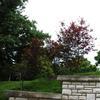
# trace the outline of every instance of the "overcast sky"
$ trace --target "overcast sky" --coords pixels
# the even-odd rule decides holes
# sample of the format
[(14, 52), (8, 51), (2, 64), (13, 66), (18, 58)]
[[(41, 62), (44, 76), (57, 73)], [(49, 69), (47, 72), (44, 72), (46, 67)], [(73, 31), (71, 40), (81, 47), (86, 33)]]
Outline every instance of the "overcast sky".
[[(67, 24), (73, 20), (75, 21), (76, 20), (82, 17), (83, 18), (86, 20), (87, 24), (90, 24), (90, 27), (94, 30), (92, 35), (96, 37), (97, 37), (97, 41), (95, 43), (96, 49), (100, 50), (100, 20), (100, 16), (99, 12), (100, 8), (100, 0), (28, 0), (24, 14), (28, 16), (30, 20), (36, 20), (38, 24), (37, 25), (38, 29), (43, 30), (45, 32), (50, 33), (50, 34), (54, 40), (56, 37), (56, 35), (59, 31), (60, 22), (65, 21), (63, 22), (67, 23)], [(94, 60), (93, 59), (96, 54), (96, 52), (92, 52), (87, 55), (89, 56), (85, 56), (93, 63), (91, 64), (94, 64)]]

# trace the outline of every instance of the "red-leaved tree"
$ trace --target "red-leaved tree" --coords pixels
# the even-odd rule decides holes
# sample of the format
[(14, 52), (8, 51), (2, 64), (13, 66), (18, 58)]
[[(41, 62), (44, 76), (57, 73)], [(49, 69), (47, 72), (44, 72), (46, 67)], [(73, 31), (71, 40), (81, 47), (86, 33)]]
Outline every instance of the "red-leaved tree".
[(90, 29), (89, 30), (89, 25), (86, 25), (85, 21), (82, 19), (77, 22), (71, 22), (68, 27), (67, 25), (66, 27), (65, 23), (62, 22), (61, 24), (60, 33), (58, 34), (58, 38), (56, 42), (52, 41), (49, 41), (50, 46), (49, 49), (50, 56), (52, 59), (59, 58), (59, 64), (60, 62), (61, 60), (63, 64), (66, 67), (71, 68), (69, 69), (75, 68), (79, 68), (81, 59), (84, 55), (89, 53), (93, 48), (94, 46), (93, 42), (94, 38), (89, 34), (94, 30)]

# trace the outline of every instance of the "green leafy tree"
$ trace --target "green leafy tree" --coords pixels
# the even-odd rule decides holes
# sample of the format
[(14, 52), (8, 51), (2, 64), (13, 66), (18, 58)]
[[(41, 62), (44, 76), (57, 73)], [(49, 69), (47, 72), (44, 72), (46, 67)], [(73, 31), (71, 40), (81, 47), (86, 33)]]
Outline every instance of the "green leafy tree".
[(31, 21), (25, 16), (21, 14), (25, 6), (24, 6), (27, 0), (1, 0), (0, 3), (0, 77), (1, 75), (0, 79), (8, 79), (10, 71), (10, 66), (17, 63), (22, 63), (22, 61), (23, 49), (30, 46), (33, 36), (34, 37), (42, 38), (46, 35), (41, 31), (39, 31), (36, 27), (36, 23), (35, 21)]
[(80, 66), (80, 72), (92, 72), (97, 70), (96, 66), (91, 64), (90, 60), (89, 62), (87, 58), (83, 58), (82, 56)]
[(43, 54), (45, 55), (40, 56), (39, 60), (41, 68), (40, 75), (40, 77), (51, 78), (53, 78), (55, 75), (52, 67), (52, 63), (47, 55)]
[(97, 54), (97, 56), (95, 56), (96, 64), (97, 67), (100, 63), (100, 51), (98, 51)]

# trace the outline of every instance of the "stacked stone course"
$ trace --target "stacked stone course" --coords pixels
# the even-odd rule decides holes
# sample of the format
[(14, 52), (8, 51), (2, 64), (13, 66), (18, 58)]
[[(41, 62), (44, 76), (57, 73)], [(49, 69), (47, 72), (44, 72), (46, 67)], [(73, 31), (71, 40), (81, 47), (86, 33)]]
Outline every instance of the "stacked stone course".
[(62, 82), (62, 100), (100, 100), (100, 78), (96, 76), (58, 76), (58, 80), (61, 80)]
[(61, 100), (61, 94), (52, 93), (40, 92), (34, 92), (22, 91), (18, 91), (10, 90), (12, 91), (7, 91), (7, 94), (9, 98), (9, 100)]

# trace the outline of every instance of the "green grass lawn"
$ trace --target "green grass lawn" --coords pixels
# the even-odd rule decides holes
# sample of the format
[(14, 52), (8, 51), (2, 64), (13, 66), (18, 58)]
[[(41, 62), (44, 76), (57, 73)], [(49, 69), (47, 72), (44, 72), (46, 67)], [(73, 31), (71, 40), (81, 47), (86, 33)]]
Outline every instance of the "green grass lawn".
[(95, 71), (97, 72), (89, 72), (81, 73), (77, 73), (77, 75), (89, 75), (100, 76), (100, 71)]
[[(23, 88), (23, 90), (29, 91), (44, 92), (60, 92), (61, 86), (60, 82), (56, 80), (52, 80), (42, 79), (35, 79), (37, 80), (28, 81), (24, 81)], [(3, 82), (0, 82), (0, 91), (13, 90), (21, 90), (21, 81), (7, 81)]]
[[(60, 93), (61, 91), (61, 83), (60, 82), (56, 80), (51, 80), (45, 79), (41, 78), (43, 79), (38, 79), (30, 81), (24, 81), (23, 88), (24, 91), (28, 91), (41, 92), (49, 92)], [(8, 90), (21, 90), (21, 81), (3, 81), (5, 82), (0, 82), (0, 100), (6, 100), (6, 97), (4, 96), (4, 92)]]

